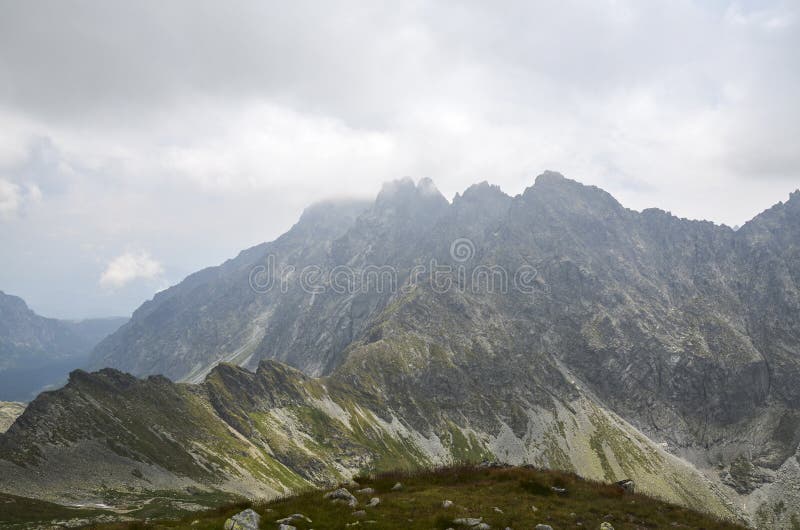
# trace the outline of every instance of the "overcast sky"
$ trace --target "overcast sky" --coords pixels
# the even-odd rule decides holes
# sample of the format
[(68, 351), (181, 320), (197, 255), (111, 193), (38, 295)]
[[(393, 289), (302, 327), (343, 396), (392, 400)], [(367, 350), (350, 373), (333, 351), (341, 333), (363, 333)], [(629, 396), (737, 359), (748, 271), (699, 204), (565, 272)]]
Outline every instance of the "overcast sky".
[(630, 208), (660, 207), (681, 216), (737, 225), (782, 199), (800, 185), (800, 12), (797, 2), (650, 1), (392, 2), (80, 1), (0, 0), (0, 290), (22, 296), (41, 314), (64, 318), (128, 314), (154, 293), (199, 268), (218, 263), (253, 244), (273, 239), (292, 225), (306, 205), (322, 198), (345, 195), (374, 196), (384, 181), (404, 176), (431, 177), (448, 198), (476, 182), (488, 179), (510, 194), (520, 193), (546, 168), (603, 188)]

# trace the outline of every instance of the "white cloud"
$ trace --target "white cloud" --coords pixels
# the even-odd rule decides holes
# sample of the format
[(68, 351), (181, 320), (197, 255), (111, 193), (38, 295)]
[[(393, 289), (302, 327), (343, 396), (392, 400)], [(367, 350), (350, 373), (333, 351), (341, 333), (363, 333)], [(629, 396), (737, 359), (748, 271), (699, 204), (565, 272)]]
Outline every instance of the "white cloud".
[(127, 252), (113, 259), (102, 274), (99, 281), (100, 285), (106, 288), (119, 288), (137, 279), (155, 279), (159, 277), (163, 274), (164, 270), (161, 264), (150, 256), (147, 252), (142, 251), (140, 252)]
[(42, 193), (38, 185), (29, 183), (24, 185), (20, 185), (7, 179), (0, 178), (0, 220), (9, 220), (18, 217), (25, 207), (31, 204), (40, 202), (42, 198)]
[(727, 8), (725, 15), (725, 21), (732, 25), (744, 27), (749, 26), (763, 29), (767, 31), (774, 31), (783, 30), (792, 26), (795, 21), (794, 13), (780, 8), (771, 6), (763, 9), (745, 10), (738, 4), (734, 3)]
[(22, 202), (21, 190), (19, 186), (5, 179), (0, 179), (0, 218), (8, 219), (16, 216)]
[[(170, 174), (197, 185), (203, 190), (217, 192), (231, 192), (291, 186), (299, 181), (323, 183), (332, 176), (332, 172), (341, 172), (349, 167), (350, 177), (374, 178), (376, 171), (385, 171), (387, 161), (393, 160), (393, 144), (389, 134), (349, 127), (339, 119), (294, 111), (262, 101), (251, 101), (243, 105), (198, 106), (187, 110), (179, 126), (171, 126), (185, 140), (164, 146), (154, 145), (151, 150), (158, 155), (151, 162), (156, 165), (149, 170), (158, 174)], [(330, 186), (327, 192), (338, 191), (335, 186)]]

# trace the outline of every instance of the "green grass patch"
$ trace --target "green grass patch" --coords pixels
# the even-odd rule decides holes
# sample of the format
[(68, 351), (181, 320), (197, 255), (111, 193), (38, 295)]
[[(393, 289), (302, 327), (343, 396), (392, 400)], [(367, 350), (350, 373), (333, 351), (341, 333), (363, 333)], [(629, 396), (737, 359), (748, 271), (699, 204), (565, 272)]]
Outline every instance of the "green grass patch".
[[(103, 529), (166, 528), (221, 529), (227, 518), (249, 506), (262, 515), (262, 528), (276, 528), (276, 520), (294, 513), (303, 513), (314, 522), (299, 520), (291, 523), (300, 530), (317, 529), (346, 530), (348, 523), (360, 522), (358, 528), (421, 530), (458, 527), (452, 520), (465, 517), (480, 517), (493, 528), (532, 528), (539, 523), (548, 524), (556, 528), (575, 528), (579, 522), (583, 528), (598, 528), (604, 520), (609, 520), (616, 530), (642, 528), (671, 528), (674, 522), (682, 528), (713, 530), (743, 529), (744, 527), (638, 494), (625, 494), (615, 485), (584, 480), (571, 473), (540, 470), (526, 467), (488, 468), (459, 466), (449, 468), (412, 472), (389, 472), (356, 477), (360, 487), (348, 487), (359, 500), (358, 510), (365, 510), (367, 515), (359, 518), (353, 514), (353, 508), (323, 499), (323, 491), (313, 490), (263, 503), (239, 503), (173, 520), (131, 524), (123, 523), (98, 527)], [(373, 495), (382, 500), (377, 507), (364, 507)], [(358, 494), (357, 489), (367, 487), (374, 489), (375, 493)], [(454, 506), (442, 507), (443, 500), (451, 500)], [(567, 489), (565, 494), (554, 492), (553, 487)], [(391, 489), (398, 481), (404, 486), (399, 490)]]

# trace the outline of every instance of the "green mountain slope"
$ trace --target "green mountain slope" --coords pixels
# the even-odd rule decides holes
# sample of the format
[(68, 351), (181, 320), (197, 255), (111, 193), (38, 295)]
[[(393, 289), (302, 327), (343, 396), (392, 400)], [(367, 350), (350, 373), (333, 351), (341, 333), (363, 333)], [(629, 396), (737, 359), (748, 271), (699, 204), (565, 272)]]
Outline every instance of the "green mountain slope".
[[(719, 515), (734, 516), (735, 510), (712, 485), (689, 466), (659, 448), (625, 422), (578, 394), (566, 401), (551, 399), (518, 411), (531, 419), (527, 431), (516, 434), (501, 414), (487, 413), (485, 424), (469, 420), (464, 411), (442, 409), (424, 428), (418, 423), (429, 406), (415, 404), (420, 396), (387, 396), (366, 386), (351, 386), (337, 378), (313, 379), (276, 362), (263, 362), (255, 374), (227, 364), (216, 367), (202, 385), (176, 384), (156, 375), (143, 381), (109, 369), (93, 374), (75, 371), (65, 389), (41, 394), (0, 440), (0, 491), (69, 504), (96, 503), (130, 507), (163, 491), (225, 492), (250, 497), (268, 497), (347, 479), (359, 472), (428, 467), (489, 458), (580, 472), (586, 477), (607, 480), (633, 478), (643, 492)], [(478, 403), (485, 391), (479, 384), (463, 388), (467, 400)], [(407, 404), (401, 409), (395, 408), (394, 400)], [(512, 411), (523, 404), (506, 403)], [(498, 432), (491, 425), (503, 424)]]

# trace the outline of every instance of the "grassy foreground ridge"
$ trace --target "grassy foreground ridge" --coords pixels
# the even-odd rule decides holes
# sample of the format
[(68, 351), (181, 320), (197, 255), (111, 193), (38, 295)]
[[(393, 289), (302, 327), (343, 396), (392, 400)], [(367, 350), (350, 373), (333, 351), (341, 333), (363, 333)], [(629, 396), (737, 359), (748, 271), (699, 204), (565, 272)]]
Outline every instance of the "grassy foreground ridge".
[[(178, 520), (121, 523), (98, 526), (107, 529), (166, 528), (222, 529), (227, 518), (249, 507), (261, 515), (261, 528), (278, 528), (277, 520), (299, 513), (311, 520), (297, 519), (289, 523), (299, 529), (344, 529), (361, 527), (387, 529), (426, 529), (467, 528), (453, 522), (460, 518), (480, 518), (493, 528), (532, 529), (538, 524), (549, 524), (556, 530), (564, 528), (599, 528), (603, 522), (610, 522), (615, 529), (685, 528), (715, 530), (745, 528), (739, 524), (723, 521), (642, 495), (624, 493), (616, 486), (582, 479), (574, 474), (523, 467), (487, 468), (463, 466), (409, 473), (399, 472), (357, 477), (356, 482), (344, 486), (359, 500), (356, 507), (322, 498), (325, 490), (314, 490), (264, 503), (246, 502), (226, 505), (214, 510), (194, 514)], [(366, 506), (373, 497), (381, 499), (377, 507)], [(553, 487), (565, 489), (565, 493), (554, 492)], [(444, 507), (443, 501), (452, 501), (452, 506)], [(375, 492), (358, 492), (369, 487)], [(399, 489), (393, 489), (398, 482), (403, 486)]]

